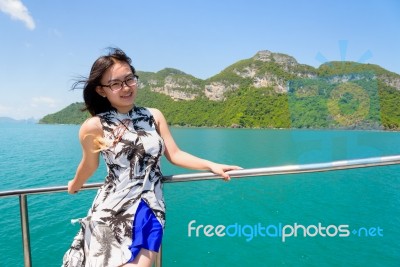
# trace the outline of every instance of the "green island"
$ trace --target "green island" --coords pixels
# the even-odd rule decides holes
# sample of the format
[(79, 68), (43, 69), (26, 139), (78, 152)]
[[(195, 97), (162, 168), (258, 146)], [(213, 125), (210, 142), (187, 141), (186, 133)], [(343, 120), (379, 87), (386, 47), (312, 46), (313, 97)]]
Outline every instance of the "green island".
[[(399, 130), (400, 124), (400, 75), (373, 64), (364, 64), (346, 61), (325, 63), (317, 68), (298, 63), (293, 57), (265, 50), (257, 53), (254, 57), (236, 62), (216, 75), (205, 80), (200, 79), (176, 69), (167, 68), (155, 73), (138, 71), (140, 82), (135, 105), (158, 108), (163, 112), (169, 124), (176, 126), (201, 127), (267, 128), (360, 129)], [(74, 103), (59, 111), (44, 117), (38, 122), (45, 124), (81, 124), (90, 114), (82, 111), (84, 103)]]

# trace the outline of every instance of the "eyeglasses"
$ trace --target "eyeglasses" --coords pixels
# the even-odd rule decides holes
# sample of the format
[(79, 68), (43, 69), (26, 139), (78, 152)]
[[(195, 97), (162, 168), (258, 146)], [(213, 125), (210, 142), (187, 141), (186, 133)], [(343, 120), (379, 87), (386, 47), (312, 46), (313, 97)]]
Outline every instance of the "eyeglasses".
[(140, 78), (136, 75), (132, 76), (127, 77), (124, 81), (113, 81), (108, 85), (104, 85), (100, 84), (100, 86), (104, 87), (108, 87), (113, 91), (118, 91), (122, 89), (124, 84), (129, 87), (132, 87), (137, 85), (138, 83), (138, 78)]

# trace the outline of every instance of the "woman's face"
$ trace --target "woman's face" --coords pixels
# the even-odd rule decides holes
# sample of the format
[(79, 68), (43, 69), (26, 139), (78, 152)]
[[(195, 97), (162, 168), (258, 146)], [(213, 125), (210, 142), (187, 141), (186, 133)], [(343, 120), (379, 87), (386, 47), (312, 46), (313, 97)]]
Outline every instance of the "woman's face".
[[(130, 111), (133, 107), (136, 96), (137, 90), (137, 83), (129, 87), (126, 83), (127, 80), (135, 79), (134, 75), (131, 70), (130, 65), (124, 62), (117, 62), (107, 70), (104, 74), (101, 80), (101, 86), (96, 86), (96, 92), (103, 97), (107, 97), (112, 106), (117, 109), (118, 112), (122, 113), (126, 113)], [(122, 81), (122, 88), (120, 86)], [(113, 85), (112, 88), (109, 86)]]

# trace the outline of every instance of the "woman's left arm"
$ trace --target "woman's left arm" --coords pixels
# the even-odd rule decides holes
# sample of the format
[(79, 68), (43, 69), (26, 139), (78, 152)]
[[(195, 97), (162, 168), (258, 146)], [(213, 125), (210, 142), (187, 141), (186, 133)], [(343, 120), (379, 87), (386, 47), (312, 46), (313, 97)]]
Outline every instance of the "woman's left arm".
[(230, 180), (230, 176), (226, 171), (242, 169), (237, 166), (221, 164), (200, 158), (181, 150), (180, 149), (175, 142), (170, 132), (166, 121), (164, 116), (159, 110), (155, 109), (150, 109), (153, 116), (158, 126), (159, 132), (164, 141), (165, 145), (165, 157), (173, 164), (185, 168), (199, 170), (207, 170), (212, 172), (221, 176), (226, 180)]

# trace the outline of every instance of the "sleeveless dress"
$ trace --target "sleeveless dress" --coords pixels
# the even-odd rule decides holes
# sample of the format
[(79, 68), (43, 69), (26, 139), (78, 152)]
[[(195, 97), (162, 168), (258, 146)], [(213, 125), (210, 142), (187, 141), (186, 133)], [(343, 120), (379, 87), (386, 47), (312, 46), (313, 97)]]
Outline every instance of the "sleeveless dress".
[(142, 248), (158, 252), (161, 242), (165, 220), (165, 205), (162, 190), (162, 174), (160, 168), (160, 159), (164, 152), (164, 143), (157, 131), (155, 121), (148, 108), (134, 107), (128, 114), (121, 114), (114, 110), (97, 115), (100, 119), (103, 129), (103, 137), (106, 148), (100, 152), (106, 163), (108, 173), (104, 183), (98, 191), (91, 208), (85, 218), (74, 220), (80, 222), (81, 228), (74, 239), (70, 248), (64, 255), (62, 267), (89, 266), (116, 267), (132, 261)]

